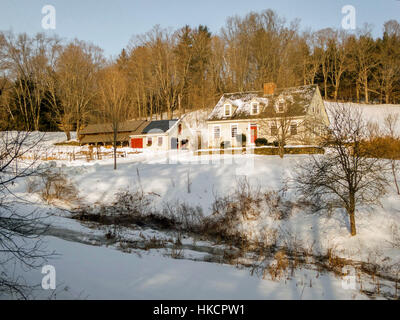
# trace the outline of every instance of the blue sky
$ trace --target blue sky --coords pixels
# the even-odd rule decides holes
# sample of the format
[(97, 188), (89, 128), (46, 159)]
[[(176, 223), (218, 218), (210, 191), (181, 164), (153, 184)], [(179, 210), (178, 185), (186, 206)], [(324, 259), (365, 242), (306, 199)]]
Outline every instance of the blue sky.
[(117, 55), (128, 43), (132, 35), (143, 33), (151, 29), (154, 25), (159, 24), (163, 27), (177, 28), (187, 24), (194, 26), (202, 24), (207, 26), (216, 34), (225, 23), (227, 17), (235, 15), (244, 15), (251, 11), (259, 11), (270, 8), (275, 10), (289, 21), (300, 17), (302, 28), (309, 27), (315, 30), (326, 27), (341, 27), (342, 16), (341, 10), (344, 5), (353, 5), (357, 11), (357, 25), (360, 26), (366, 22), (375, 25), (374, 36), (381, 34), (383, 23), (388, 20), (393, 19), (400, 20), (400, 1), (396, 0), (239, 0), (107, 0), (45, 0), (0, 0), (0, 30), (12, 30), (16, 32), (26, 32), (31, 34), (44, 31), (41, 27), (42, 14), (41, 10), (44, 5), (51, 4), (56, 8), (56, 33), (63, 38), (70, 39), (77, 38), (90, 41), (104, 49), (107, 55)]

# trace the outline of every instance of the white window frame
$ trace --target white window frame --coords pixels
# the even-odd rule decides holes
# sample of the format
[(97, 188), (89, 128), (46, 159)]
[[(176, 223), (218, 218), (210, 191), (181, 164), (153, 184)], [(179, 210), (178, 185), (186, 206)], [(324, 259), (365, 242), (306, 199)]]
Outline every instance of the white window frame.
[[(277, 113), (285, 113), (285, 106), (283, 105), (278, 105), (277, 108)], [(281, 112), (280, 107), (282, 107), (282, 111)]]
[[(214, 125), (213, 128), (213, 136), (214, 140), (220, 139), (221, 137), (221, 125)], [(215, 131), (217, 127), (219, 130), (219, 135), (218, 139), (215, 135)]]
[[(232, 105), (230, 104), (224, 104), (224, 117), (230, 117), (232, 114)], [(228, 107), (229, 109), (229, 113), (228, 115), (226, 114), (227, 108)]]
[[(251, 115), (258, 115), (260, 112), (260, 107), (258, 102), (252, 102), (250, 108), (251, 106)], [(257, 111), (255, 112), (253, 112), (253, 107), (255, 106), (257, 107)]]
[[(231, 139), (234, 139), (232, 140), (236, 139), (239, 134), (239, 125), (236, 123), (232, 124), (231, 123), (230, 129), (231, 129), (230, 131)], [(234, 138), (233, 133), (233, 128), (236, 127), (236, 135)]]
[[(274, 137), (275, 136), (278, 134), (278, 126), (275, 122), (271, 122), (269, 128), (270, 126), (270, 136)], [(272, 134), (274, 133), (272, 132), (273, 128), (276, 130), (276, 134)]]
[[(162, 136), (159, 136), (157, 140), (157, 144), (159, 147), (163, 146), (164, 140)], [(161, 145), (160, 143), (161, 140)]]
[[(149, 147), (153, 146), (153, 142), (152, 137), (147, 137), (147, 144)], [(151, 141), (151, 145), (150, 143)]]

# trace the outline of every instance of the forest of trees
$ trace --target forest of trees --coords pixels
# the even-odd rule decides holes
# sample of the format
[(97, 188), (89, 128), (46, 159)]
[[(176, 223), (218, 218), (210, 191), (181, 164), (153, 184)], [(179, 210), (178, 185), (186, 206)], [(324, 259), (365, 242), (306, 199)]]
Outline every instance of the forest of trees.
[(191, 110), (213, 107), (222, 93), (261, 90), (264, 82), (275, 82), (279, 88), (318, 83), (324, 98), (328, 100), (370, 103), (400, 103), (400, 23), (392, 20), (385, 23), (380, 37), (374, 38), (368, 25), (352, 33), (329, 28), (317, 31), (302, 31), (299, 21), (288, 22), (273, 11), (267, 10), (262, 12), (228, 18), (225, 25), (219, 33), (212, 33), (207, 26), (190, 27), (185, 26), (177, 30), (163, 29), (157, 26), (145, 34), (135, 36), (116, 59), (106, 59), (101, 48), (80, 40), (67, 41), (44, 34), (30, 35), (0, 32), (0, 130), (63, 130), (69, 139), (71, 130), (80, 130), (88, 123), (110, 121), (109, 116), (117, 106), (124, 119), (171, 118)]

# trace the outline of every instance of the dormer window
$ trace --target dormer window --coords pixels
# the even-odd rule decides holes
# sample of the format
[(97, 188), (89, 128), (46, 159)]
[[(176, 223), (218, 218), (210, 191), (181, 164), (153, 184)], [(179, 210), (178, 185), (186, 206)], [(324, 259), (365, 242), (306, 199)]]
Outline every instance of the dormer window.
[(285, 112), (285, 108), (284, 104), (278, 104), (277, 107), (277, 113), (283, 113)]
[(259, 104), (257, 103), (252, 103), (251, 106), (251, 115), (255, 115), (259, 114)]
[(227, 117), (231, 116), (231, 105), (229, 104), (225, 104), (224, 107), (224, 115)]

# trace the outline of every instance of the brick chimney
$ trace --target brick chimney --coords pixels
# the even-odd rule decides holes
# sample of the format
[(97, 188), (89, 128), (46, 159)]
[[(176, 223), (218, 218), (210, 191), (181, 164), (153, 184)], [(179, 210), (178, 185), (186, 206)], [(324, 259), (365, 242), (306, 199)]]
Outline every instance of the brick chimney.
[(264, 83), (264, 95), (270, 95), (274, 94), (276, 87), (277, 87), (275, 83)]

